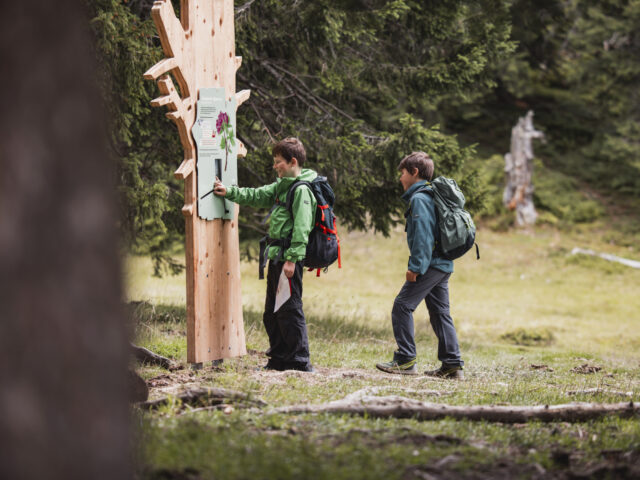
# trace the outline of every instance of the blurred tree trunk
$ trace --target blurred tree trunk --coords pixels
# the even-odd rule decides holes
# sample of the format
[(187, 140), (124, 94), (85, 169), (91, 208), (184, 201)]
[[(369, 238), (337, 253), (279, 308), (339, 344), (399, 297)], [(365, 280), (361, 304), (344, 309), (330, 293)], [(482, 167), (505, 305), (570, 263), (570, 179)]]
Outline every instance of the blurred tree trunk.
[(3, 73), (0, 126), (0, 382), (0, 478), (41, 479), (125, 479), (130, 477), (128, 412), (126, 382), (128, 346), (121, 307), (121, 283), (117, 244), (113, 165), (107, 156), (102, 111), (94, 82), (95, 70), (83, 2), (66, 1), (27, 1), (4, 2), (0, 25), (0, 63)]

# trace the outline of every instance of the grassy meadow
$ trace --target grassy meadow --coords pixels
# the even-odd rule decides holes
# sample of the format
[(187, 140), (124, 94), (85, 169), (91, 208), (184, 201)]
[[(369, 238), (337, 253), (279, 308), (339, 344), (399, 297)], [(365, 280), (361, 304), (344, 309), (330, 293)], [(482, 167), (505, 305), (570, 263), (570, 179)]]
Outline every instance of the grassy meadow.
[[(171, 372), (158, 367), (138, 366), (138, 371), (150, 384), (151, 398), (178, 393), (181, 389), (199, 385), (225, 387), (246, 392), (267, 402), (264, 408), (193, 409), (174, 403), (155, 412), (135, 412), (138, 429), (135, 452), (138, 478), (350, 478), (635, 478), (640, 457), (640, 426), (637, 419), (608, 418), (583, 423), (508, 424), (448, 420), (421, 422), (411, 419), (386, 420), (342, 415), (287, 415), (270, 412), (271, 407), (336, 400), (362, 389), (450, 405), (539, 405), (575, 402), (617, 402), (640, 399), (640, 271), (594, 257), (569, 254), (575, 246), (640, 260), (640, 252), (631, 234), (613, 232), (603, 220), (566, 231), (554, 226), (498, 232), (486, 227), (479, 229), (480, 261), (471, 252), (456, 262), (450, 285), (452, 315), (457, 326), (467, 378), (462, 382), (382, 374), (373, 367), (377, 361), (390, 359), (395, 346), (390, 323), (391, 305), (403, 282), (408, 252), (402, 230), (387, 237), (361, 232), (342, 232), (343, 269), (333, 267), (319, 278), (312, 274), (305, 276), (304, 295), (314, 373), (256, 371), (265, 362), (268, 343), (261, 322), (265, 283), (257, 279), (257, 262), (242, 263), (242, 290), (248, 355), (195, 371), (186, 365), (184, 276), (154, 278), (148, 257), (129, 257), (126, 272), (127, 293), (137, 342), (186, 366)], [(419, 369), (436, 368), (436, 343), (424, 304), (415, 313)]]

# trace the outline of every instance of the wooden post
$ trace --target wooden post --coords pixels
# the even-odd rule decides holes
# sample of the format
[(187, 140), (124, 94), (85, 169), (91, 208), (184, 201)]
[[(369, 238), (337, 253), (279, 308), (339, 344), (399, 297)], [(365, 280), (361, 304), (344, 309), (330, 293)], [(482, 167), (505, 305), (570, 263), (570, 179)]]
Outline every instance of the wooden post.
[[(144, 78), (157, 81), (161, 96), (150, 103), (154, 106), (168, 106), (167, 117), (176, 123), (184, 151), (184, 160), (175, 173), (176, 178), (185, 180), (185, 204), (182, 210), (186, 224), (185, 238), (187, 290), (187, 361), (194, 363), (233, 357), (246, 354), (242, 309), (238, 233), (238, 207), (232, 220), (204, 220), (198, 216), (197, 187), (196, 147), (190, 132), (195, 120), (198, 93), (202, 88), (223, 87), (228, 101), (235, 95), (237, 107), (249, 97), (249, 91), (235, 92), (235, 74), (241, 63), (241, 57), (235, 57), (234, 18), (234, 0), (181, 0), (179, 21), (175, 15), (171, 0), (161, 0), (154, 3), (151, 13), (157, 28), (166, 58), (155, 65), (144, 74)], [(239, 143), (238, 156), (245, 156), (246, 148)], [(177, 82), (178, 92), (171, 76)]]

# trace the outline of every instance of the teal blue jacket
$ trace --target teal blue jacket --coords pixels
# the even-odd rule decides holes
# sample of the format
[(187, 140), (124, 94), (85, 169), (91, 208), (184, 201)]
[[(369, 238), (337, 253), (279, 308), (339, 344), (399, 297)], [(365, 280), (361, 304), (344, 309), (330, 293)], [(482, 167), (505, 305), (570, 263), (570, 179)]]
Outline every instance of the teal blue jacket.
[(421, 180), (412, 185), (401, 197), (408, 205), (406, 220), (406, 226), (407, 240), (410, 252), (408, 264), (408, 270), (423, 275), (431, 267), (447, 273), (453, 273), (453, 261), (440, 258), (434, 255), (436, 241), (439, 230), (437, 224), (435, 208), (433, 197), (424, 191), (416, 194), (417, 190), (424, 186), (427, 182)]
[[(283, 259), (297, 263), (305, 258), (309, 234), (314, 226), (316, 207), (316, 200), (310, 189), (305, 185), (300, 186), (295, 190), (292, 204), (293, 218), (285, 206), (287, 193), (291, 185), (297, 180), (301, 180), (310, 182), (318, 176), (315, 171), (308, 169), (303, 169), (297, 178), (289, 177), (278, 178), (274, 183), (257, 188), (228, 186), (225, 198), (238, 204), (256, 207), (270, 208), (279, 200), (269, 219), (269, 238), (278, 239), (291, 237), (291, 246), (283, 252)], [(275, 246), (268, 249), (268, 259), (275, 259), (278, 255), (280, 248)]]

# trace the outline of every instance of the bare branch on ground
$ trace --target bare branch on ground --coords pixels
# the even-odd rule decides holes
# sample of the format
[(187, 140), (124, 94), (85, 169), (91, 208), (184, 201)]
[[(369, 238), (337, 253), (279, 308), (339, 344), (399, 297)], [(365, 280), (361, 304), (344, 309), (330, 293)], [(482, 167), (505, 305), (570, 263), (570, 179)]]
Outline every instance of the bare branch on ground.
[(535, 420), (548, 422), (553, 421), (578, 422), (610, 415), (618, 415), (624, 417), (638, 415), (640, 407), (632, 402), (627, 402), (610, 404), (578, 403), (536, 406), (456, 406), (424, 402), (399, 396), (391, 396), (381, 397), (365, 396), (356, 400), (347, 398), (318, 405), (303, 404), (277, 408), (272, 411), (276, 413), (302, 414), (309, 413), (331, 413), (361, 415), (379, 418), (415, 418), (419, 420), (435, 420), (447, 417), (457, 419), (479, 420), (509, 423), (524, 423)]
[(640, 261), (628, 259), (605, 253), (599, 253), (589, 249), (584, 249), (576, 247), (571, 251), (571, 255), (581, 254), (585, 255), (596, 256), (608, 261), (615, 262), (637, 269), (640, 269)]
[(137, 345), (130, 343), (131, 349), (135, 356), (138, 361), (151, 364), (158, 365), (166, 369), (176, 369), (176, 364), (169, 359), (153, 352), (143, 347), (135, 346)]

